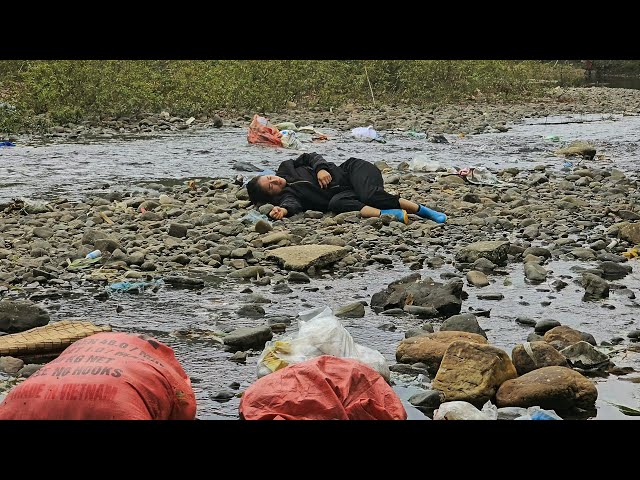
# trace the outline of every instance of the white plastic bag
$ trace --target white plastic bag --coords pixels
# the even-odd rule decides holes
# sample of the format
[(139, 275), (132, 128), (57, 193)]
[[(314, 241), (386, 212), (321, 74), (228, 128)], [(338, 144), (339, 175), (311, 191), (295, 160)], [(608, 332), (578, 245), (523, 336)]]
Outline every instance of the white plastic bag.
[(292, 130), (280, 130), (282, 135), (281, 140), (283, 147), (298, 150), (303, 149), (301, 143), (297, 136), (296, 132)]
[(383, 355), (378, 351), (356, 343), (337, 317), (334, 316), (330, 308), (325, 306), (304, 311), (299, 313), (299, 328), (298, 335), (294, 338), (267, 342), (264, 349), (257, 362), (257, 374), (259, 378), (289, 365), (301, 362), (322, 355), (332, 355), (337, 357), (352, 358), (362, 362), (377, 371), (389, 382), (390, 376), (390, 371)]
[(356, 139), (369, 141), (378, 140), (379, 136), (378, 132), (374, 129), (372, 125), (366, 127), (357, 127), (352, 129), (352, 134)]
[(518, 417), (514, 420), (564, 420), (553, 410), (549, 410), (543, 409), (538, 406), (532, 406), (527, 409), (527, 414)]
[(438, 161), (429, 159), (426, 155), (418, 155), (409, 161), (409, 169), (413, 171), (426, 172), (436, 172), (440, 166), (440, 164)]
[(497, 420), (497, 407), (488, 400), (483, 406), (482, 410), (478, 410), (475, 406), (468, 402), (462, 401), (451, 401), (442, 403), (437, 410), (434, 411), (433, 420)]

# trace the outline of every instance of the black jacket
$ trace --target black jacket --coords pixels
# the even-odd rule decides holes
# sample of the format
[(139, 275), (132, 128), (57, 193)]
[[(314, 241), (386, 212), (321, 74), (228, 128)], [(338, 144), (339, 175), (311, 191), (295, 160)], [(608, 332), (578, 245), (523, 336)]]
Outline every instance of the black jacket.
[[(326, 161), (319, 153), (305, 153), (293, 160), (287, 160), (281, 163), (276, 174), (286, 179), (287, 183), (277, 201), (278, 205), (287, 209), (287, 217), (306, 210), (327, 211), (329, 202), (333, 195), (350, 188), (348, 177), (340, 167), (331, 162)], [(321, 188), (317, 178), (317, 172), (322, 169), (326, 170), (332, 175), (332, 180), (326, 189)]]

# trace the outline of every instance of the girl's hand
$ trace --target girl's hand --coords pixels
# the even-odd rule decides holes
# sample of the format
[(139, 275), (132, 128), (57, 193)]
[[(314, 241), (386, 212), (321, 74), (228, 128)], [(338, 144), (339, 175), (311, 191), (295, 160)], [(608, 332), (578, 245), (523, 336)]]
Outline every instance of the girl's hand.
[(318, 181), (321, 187), (322, 188), (326, 188), (332, 180), (332, 176), (331, 175), (327, 170), (322, 169), (318, 171), (317, 176)]
[(280, 207), (273, 207), (269, 214), (270, 217), (277, 220), (281, 219), (287, 215), (288, 211), (286, 208)]

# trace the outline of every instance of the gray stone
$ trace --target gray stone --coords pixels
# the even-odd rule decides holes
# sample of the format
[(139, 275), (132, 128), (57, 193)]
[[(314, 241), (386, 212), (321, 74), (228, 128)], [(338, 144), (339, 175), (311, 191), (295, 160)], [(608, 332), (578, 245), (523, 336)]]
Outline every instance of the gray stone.
[(439, 312), (432, 306), (422, 306), (410, 305), (406, 305), (402, 308), (406, 313), (417, 316), (419, 318), (434, 318), (439, 316)]
[(622, 239), (627, 241), (633, 245), (640, 244), (640, 221), (635, 223), (628, 223), (621, 226), (618, 232), (618, 236)]
[(267, 258), (271, 257), (276, 258), (285, 269), (303, 271), (312, 266), (321, 267), (332, 264), (338, 261), (349, 253), (348, 248), (331, 245), (310, 244), (308, 245), (302, 245), (283, 247), (272, 250), (267, 253)]
[(346, 318), (361, 318), (365, 316), (365, 309), (363, 304), (359, 302), (354, 302), (341, 306), (334, 311), (334, 315), (337, 317)]
[(476, 270), (485, 273), (491, 273), (498, 266), (486, 258), (482, 257), (475, 260), (471, 266), (473, 270)]
[(555, 320), (549, 319), (544, 319), (538, 321), (535, 325), (534, 329), (537, 334), (543, 334), (549, 330), (556, 327), (561, 325), (561, 323)]
[(84, 234), (81, 240), (82, 245), (88, 244), (95, 245), (96, 240), (101, 239), (106, 239), (112, 237), (106, 232), (99, 230), (92, 229), (88, 229)]
[(614, 280), (621, 279), (632, 272), (632, 267), (629, 265), (619, 263), (611, 261), (601, 261), (598, 267), (603, 273), (603, 279)]
[(474, 270), (470, 270), (466, 275), (468, 283), (472, 285), (477, 287), (481, 287), (488, 286), (490, 283), (486, 275), (482, 272)]
[(2, 356), (0, 359), (0, 371), (4, 372), (11, 375), (15, 375), (24, 365), (24, 361), (18, 358), (13, 357), (9, 356)]
[(539, 283), (545, 281), (547, 276), (547, 272), (540, 264), (529, 262), (524, 264), (524, 269), (525, 277), (530, 281), (534, 283)]
[(265, 272), (264, 267), (257, 265), (250, 266), (231, 272), (229, 275), (230, 278), (242, 278), (246, 279), (249, 278), (253, 278), (261, 276), (264, 276)]
[(33, 230), (33, 235), (40, 238), (44, 239), (48, 239), (52, 237), (54, 235), (54, 231), (51, 229), (47, 227), (35, 227)]
[(586, 248), (579, 247), (572, 250), (569, 253), (575, 257), (582, 260), (595, 260), (596, 258), (596, 254), (593, 250)]
[(609, 364), (609, 356), (599, 351), (591, 344), (585, 341), (580, 341), (559, 351), (570, 363), (572, 367), (583, 369), (595, 369), (603, 367)]
[(582, 274), (581, 284), (585, 289), (585, 293), (582, 300), (595, 300), (608, 297), (609, 295), (609, 285), (607, 281), (600, 277), (591, 273), (586, 272)]
[(432, 418), (435, 408), (436, 409), (445, 401), (445, 397), (443, 393), (437, 390), (427, 390), (429, 391), (420, 392), (413, 395), (407, 400), (418, 409)]
[(479, 294), (478, 293), (477, 298), (483, 300), (502, 300), (504, 297), (503, 293), (495, 292), (493, 293)]
[(108, 238), (101, 239), (97, 239), (94, 244), (95, 247), (103, 252), (113, 252), (117, 249), (121, 249), (122, 248), (120, 244), (117, 240)]
[(173, 237), (180, 238), (186, 237), (189, 227), (189, 225), (174, 223), (170, 223), (168, 231), (168, 235)]
[(567, 362), (564, 356), (559, 353), (555, 348), (544, 341), (534, 341), (516, 345), (512, 351), (512, 360), (519, 376), (536, 369), (548, 366), (568, 366)]
[(485, 331), (481, 328), (477, 320), (476, 316), (470, 313), (451, 316), (444, 321), (441, 326), (440, 331), (462, 331), (471, 333), (475, 333), (487, 338)]
[(169, 275), (164, 277), (163, 278), (164, 282), (175, 287), (182, 288), (204, 288), (205, 284), (204, 280), (197, 278), (190, 277), (178, 275)]
[(29, 377), (42, 368), (44, 366), (41, 364), (26, 364), (18, 371), (16, 376), (19, 377), (27, 378)]
[(247, 305), (243, 305), (237, 312), (238, 315), (242, 317), (257, 318), (263, 317), (265, 314), (264, 308), (259, 305), (255, 304), (249, 304)]
[(547, 259), (551, 258), (551, 253), (549, 249), (542, 247), (529, 247), (524, 250), (523, 255), (525, 257), (530, 254), (533, 255), (537, 256), (541, 256)]
[(261, 219), (259, 220), (258, 220), (254, 226), (254, 230), (259, 233), (262, 234), (266, 233), (272, 230), (273, 228), (271, 224), (267, 221)]
[(495, 264), (500, 265), (506, 264), (510, 243), (506, 241), (480, 241), (468, 245), (459, 250), (455, 255), (456, 262), (465, 263), (473, 263), (479, 258), (486, 258)]
[(10, 333), (21, 332), (33, 328), (46, 325), (50, 322), (50, 317), (47, 311), (41, 307), (28, 300), (13, 300), (5, 299), (0, 302), (0, 331)]
[(243, 327), (236, 329), (223, 338), (224, 344), (233, 347), (243, 350), (251, 348), (257, 349), (260, 348), (264, 348), (265, 343), (273, 338), (273, 334), (271, 330), (268, 326), (262, 326), (258, 327)]
[(303, 272), (293, 271), (292, 270), (287, 277), (287, 281), (293, 283), (310, 283), (310, 279), (308, 275)]

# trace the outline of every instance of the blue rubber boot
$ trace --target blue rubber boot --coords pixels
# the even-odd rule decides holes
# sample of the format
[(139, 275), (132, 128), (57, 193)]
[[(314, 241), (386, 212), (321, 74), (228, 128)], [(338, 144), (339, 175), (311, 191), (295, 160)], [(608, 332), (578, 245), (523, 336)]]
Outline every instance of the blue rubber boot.
[(434, 221), (437, 223), (445, 223), (447, 216), (443, 213), (432, 210), (428, 208), (423, 205), (419, 205), (419, 210), (415, 213), (420, 217), (429, 219)]
[(403, 209), (387, 209), (385, 210), (380, 210), (381, 215), (385, 214), (395, 216), (398, 220), (399, 221), (405, 223), (403, 224), (408, 224), (409, 220), (407, 212)]

